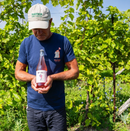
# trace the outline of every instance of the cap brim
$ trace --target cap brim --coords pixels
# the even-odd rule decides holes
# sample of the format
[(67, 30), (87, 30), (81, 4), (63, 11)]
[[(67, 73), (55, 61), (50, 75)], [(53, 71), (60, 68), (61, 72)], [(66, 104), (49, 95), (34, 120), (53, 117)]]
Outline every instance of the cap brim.
[(29, 30), (37, 28), (46, 29), (47, 29), (49, 25), (49, 21), (31, 21), (33, 22), (29, 22)]

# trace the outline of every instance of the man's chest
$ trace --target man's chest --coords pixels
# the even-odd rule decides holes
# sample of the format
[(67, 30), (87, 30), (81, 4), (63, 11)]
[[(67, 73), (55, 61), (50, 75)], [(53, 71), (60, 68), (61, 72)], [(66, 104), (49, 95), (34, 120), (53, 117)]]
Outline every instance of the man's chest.
[(64, 52), (63, 45), (61, 45), (60, 43), (54, 46), (53, 47), (48, 45), (44, 45), (44, 46), (40, 44), (38, 45), (34, 44), (33, 46), (28, 49), (27, 59), (28, 65), (30, 70), (36, 70), (37, 65), (39, 61), (40, 55), (40, 50), (43, 49), (44, 51), (44, 56), (48, 71), (48, 74), (51, 74), (59, 72), (63, 70), (64, 68)]

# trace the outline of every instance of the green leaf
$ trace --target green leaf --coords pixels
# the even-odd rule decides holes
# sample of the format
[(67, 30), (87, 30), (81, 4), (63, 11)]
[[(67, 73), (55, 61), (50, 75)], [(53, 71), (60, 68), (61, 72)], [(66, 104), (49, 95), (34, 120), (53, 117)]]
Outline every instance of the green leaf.
[(96, 122), (93, 121), (92, 124), (92, 126), (96, 125)]
[(67, 108), (70, 109), (73, 107), (73, 102), (71, 101), (70, 100), (67, 104)]
[(89, 127), (88, 126), (90, 125), (91, 121), (92, 120), (89, 119), (85, 120), (85, 126)]
[(40, 0), (44, 3), (42, 4), (45, 5), (50, 2), (49, 1), (49, 0)]
[(81, 124), (83, 117), (81, 114), (78, 118), (78, 122)]
[(97, 68), (97, 69), (102, 70), (104, 70), (103, 66), (101, 65), (100, 64)]
[(51, 2), (54, 7), (58, 5), (58, 3), (59, 5), (58, 0), (51, 0)]
[(73, 22), (74, 16), (73, 14), (69, 14), (69, 16)]
[(115, 48), (116, 45), (113, 41), (111, 45), (113, 49), (114, 48)]
[(70, 7), (69, 10), (70, 13), (74, 13), (74, 8)]
[(3, 61), (2, 55), (0, 53), (0, 61)]
[(14, 100), (17, 102), (20, 102), (21, 101), (21, 97), (16, 93), (13, 93)]
[(61, 21), (62, 19), (64, 21), (67, 17), (67, 15), (63, 16), (65, 17), (61, 17)]
[(83, 71), (84, 69), (84, 65), (79, 65), (79, 70)]
[(72, 26), (75, 24), (73, 22), (69, 21), (66, 21)]

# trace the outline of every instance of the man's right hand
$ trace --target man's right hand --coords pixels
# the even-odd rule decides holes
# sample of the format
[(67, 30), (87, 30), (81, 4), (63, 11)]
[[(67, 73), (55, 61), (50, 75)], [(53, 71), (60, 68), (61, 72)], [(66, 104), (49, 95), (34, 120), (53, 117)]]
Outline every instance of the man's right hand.
[(36, 76), (32, 79), (31, 83), (31, 87), (36, 91), (38, 91), (38, 88), (35, 87), (37, 87), (36, 80)]

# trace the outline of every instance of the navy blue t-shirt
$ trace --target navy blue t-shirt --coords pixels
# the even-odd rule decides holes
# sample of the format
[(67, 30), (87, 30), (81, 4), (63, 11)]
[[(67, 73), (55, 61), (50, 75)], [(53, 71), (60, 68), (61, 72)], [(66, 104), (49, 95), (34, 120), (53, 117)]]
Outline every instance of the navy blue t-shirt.
[[(21, 44), (19, 52), (19, 56), (18, 59), (20, 62), (28, 65), (28, 73), (35, 75), (36, 75), (36, 68), (39, 60), (40, 54), (40, 50), (43, 49), (44, 51), (45, 56), (45, 60), (47, 67), (47, 75), (55, 74), (60, 72), (64, 71), (64, 67), (66, 62), (73, 60), (75, 57), (72, 47), (68, 39), (65, 37), (55, 33), (53, 33), (51, 37), (47, 40), (43, 41), (39, 41), (34, 35), (32, 35), (27, 38), (25, 38)], [(65, 100), (64, 85), (64, 81), (56, 80), (54, 80), (51, 88), (47, 94), (40, 94), (34, 90), (31, 86), (31, 82), (27, 82), (27, 96), (28, 106), (34, 108), (34, 109), (38, 109), (43, 111), (47, 111), (52, 110), (59, 109), (65, 106)]]

